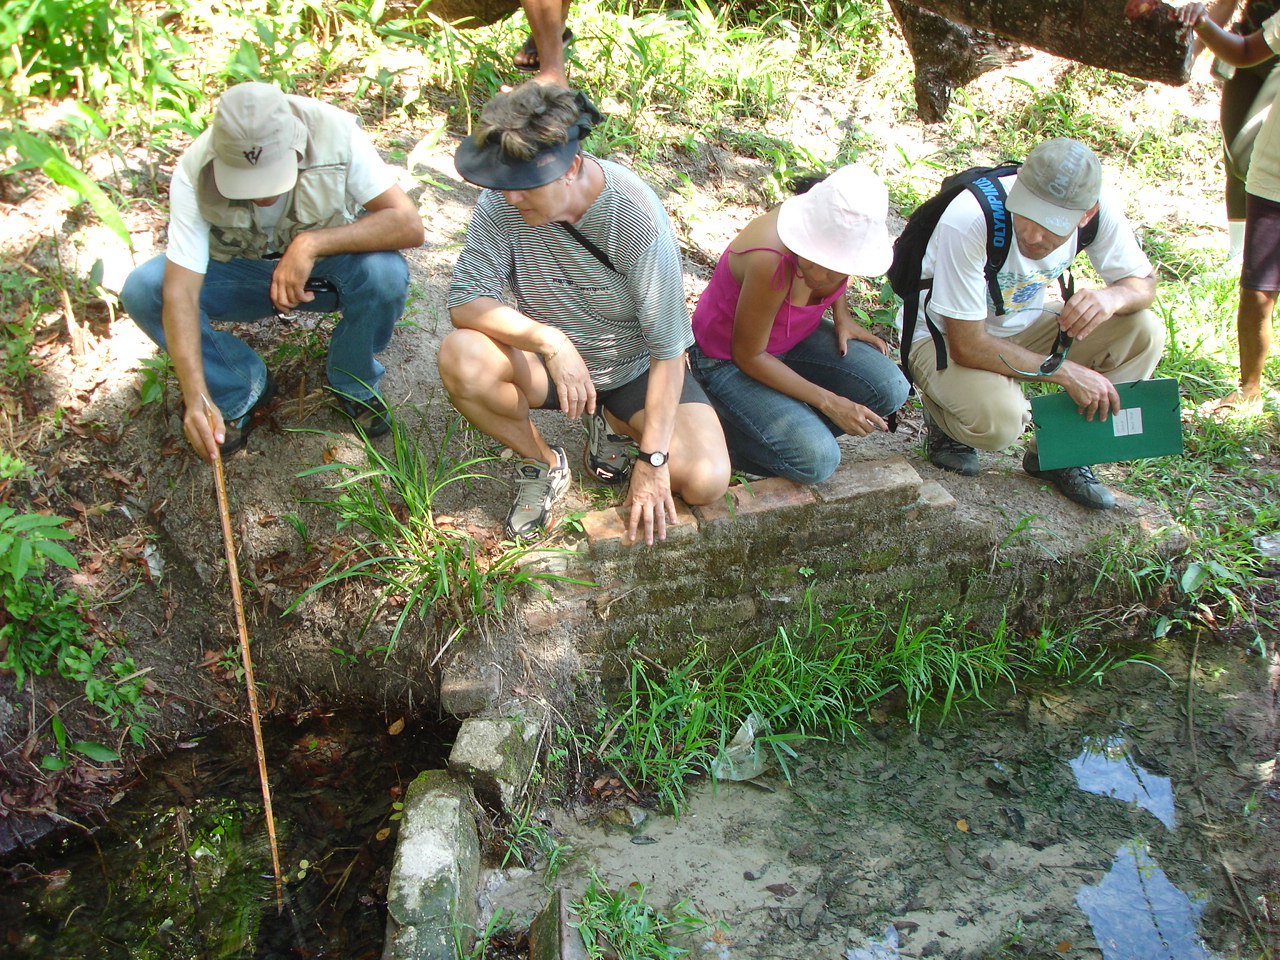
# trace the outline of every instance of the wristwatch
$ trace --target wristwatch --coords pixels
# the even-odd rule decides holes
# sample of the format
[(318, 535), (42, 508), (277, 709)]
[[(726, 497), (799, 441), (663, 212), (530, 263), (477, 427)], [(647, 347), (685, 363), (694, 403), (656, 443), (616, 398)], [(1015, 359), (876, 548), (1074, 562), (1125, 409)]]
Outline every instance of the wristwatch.
[(641, 450), (638, 454), (638, 458), (644, 460), (654, 467), (660, 467), (667, 463), (668, 459), (668, 453), (659, 451), (657, 452), (647, 453)]

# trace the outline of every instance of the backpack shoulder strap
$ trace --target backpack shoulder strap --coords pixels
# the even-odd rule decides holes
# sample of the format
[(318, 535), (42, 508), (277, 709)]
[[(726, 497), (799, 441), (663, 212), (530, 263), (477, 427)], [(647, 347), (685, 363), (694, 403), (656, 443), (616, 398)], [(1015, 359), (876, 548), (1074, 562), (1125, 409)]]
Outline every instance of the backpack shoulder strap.
[(565, 221), (555, 221), (567, 232), (599, 262), (613, 273), (620, 273), (614, 265), (606, 253), (584, 235), (571, 224)]
[(980, 177), (966, 185), (977, 201), (983, 213), (986, 226), (986, 258), (983, 270), (988, 292), (996, 315), (1004, 315), (1005, 308), (997, 277), (1007, 258), (1012, 237), (1009, 214), (1005, 205), (1007, 194), (997, 170)]
[[(1077, 228), (1077, 255), (1097, 239), (1099, 225), (1099, 218), (1096, 214), (1084, 226)], [(1070, 300), (1075, 291), (1074, 278), (1069, 264), (1058, 279), (1061, 295), (1064, 303)]]
[[(903, 322), (900, 346), (900, 365), (910, 382), (909, 355), (919, 314), (923, 312), (935, 348), (938, 370), (947, 367), (945, 339), (927, 315), (927, 308), (933, 281), (921, 279), (920, 272), (925, 250), (939, 219), (956, 196), (966, 189), (973, 193), (983, 211), (986, 230), (986, 260), (984, 266), (984, 277), (997, 311), (1003, 313), (1003, 305), (995, 276), (1006, 260), (1012, 236), (1004, 201), (1006, 194), (1000, 178), (1017, 171), (1018, 163), (1006, 161), (994, 167), (976, 167), (944, 178), (938, 193), (919, 207), (911, 216), (902, 237), (895, 244), (895, 257), (889, 276), (894, 289), (903, 299)], [(902, 242), (910, 237), (909, 245)]]

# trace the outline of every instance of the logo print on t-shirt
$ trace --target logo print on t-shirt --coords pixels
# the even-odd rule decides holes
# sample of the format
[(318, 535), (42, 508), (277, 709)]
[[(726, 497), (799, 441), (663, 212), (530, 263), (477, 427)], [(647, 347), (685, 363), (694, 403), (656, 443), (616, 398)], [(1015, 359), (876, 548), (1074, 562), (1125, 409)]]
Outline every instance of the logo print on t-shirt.
[(262, 152), (262, 146), (257, 146), (251, 150), (243, 151), (243, 155), (251, 164), (255, 165), (260, 157)]

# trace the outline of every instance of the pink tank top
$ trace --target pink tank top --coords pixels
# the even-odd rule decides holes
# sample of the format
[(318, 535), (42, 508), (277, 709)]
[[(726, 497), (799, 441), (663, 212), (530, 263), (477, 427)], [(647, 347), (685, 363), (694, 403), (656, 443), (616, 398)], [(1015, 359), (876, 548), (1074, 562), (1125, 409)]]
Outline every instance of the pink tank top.
[[(729, 268), (730, 254), (766, 250), (779, 254), (780, 260), (770, 284), (774, 290), (788, 288), (797, 270), (795, 255), (764, 247), (737, 251), (726, 249), (717, 264), (712, 277), (699, 299), (692, 316), (693, 330), (698, 347), (706, 356), (724, 359), (732, 359), (731, 347), (734, 319), (742, 289)], [(827, 309), (847, 288), (847, 279), (820, 302), (812, 305), (795, 305), (785, 298), (775, 316), (766, 349), (771, 356), (785, 353), (815, 330)]]

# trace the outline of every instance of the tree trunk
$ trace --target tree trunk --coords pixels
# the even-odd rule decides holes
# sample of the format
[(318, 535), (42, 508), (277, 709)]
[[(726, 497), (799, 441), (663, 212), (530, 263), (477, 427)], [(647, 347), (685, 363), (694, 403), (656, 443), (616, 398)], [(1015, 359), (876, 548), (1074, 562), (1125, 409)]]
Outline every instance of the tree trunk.
[(983, 31), (960, 25), (907, 0), (889, 0), (890, 7), (901, 26), (915, 65), (914, 85), (918, 114), (925, 123), (935, 123), (944, 119), (953, 89), (964, 85), (985, 72), (1030, 55), (1024, 46)]
[(957, 23), (1014, 40), (1061, 57), (1143, 79), (1181, 86), (1189, 79), (1192, 56), (1189, 31), (1172, 18), (1173, 7), (1161, 2), (1136, 4), (1136, 8), (1147, 10), (1130, 20), (1125, 16), (1126, 0), (922, 0), (916, 4)]
[(485, 26), (506, 18), (521, 8), (518, 0), (431, 0), (420, 7), (417, 0), (392, 0), (386, 8), (400, 16), (423, 17), (430, 13), (449, 23), (455, 23), (463, 29)]

